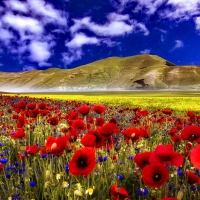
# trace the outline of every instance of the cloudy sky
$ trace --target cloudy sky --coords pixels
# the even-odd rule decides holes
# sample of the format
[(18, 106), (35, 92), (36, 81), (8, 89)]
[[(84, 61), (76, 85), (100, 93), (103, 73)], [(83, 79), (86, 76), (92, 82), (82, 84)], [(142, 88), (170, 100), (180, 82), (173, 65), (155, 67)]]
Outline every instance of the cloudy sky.
[(126, 57), (145, 53), (158, 55), (178, 65), (200, 65), (200, 0), (0, 0), (0, 71), (15, 72), (36, 69), (46, 69), (52, 67), (56, 67), (68, 69), (83, 65), (101, 59), (113, 56)]

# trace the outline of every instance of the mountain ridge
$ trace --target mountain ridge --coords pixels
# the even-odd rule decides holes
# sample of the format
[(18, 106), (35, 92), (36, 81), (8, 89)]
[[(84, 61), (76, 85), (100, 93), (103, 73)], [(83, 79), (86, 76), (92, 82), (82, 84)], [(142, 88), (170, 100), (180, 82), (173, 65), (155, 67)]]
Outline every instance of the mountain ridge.
[(143, 54), (139, 55), (126, 57), (110, 57), (71, 69), (50, 68), (45, 70), (35, 70), (13, 73), (15, 72), (0, 72), (0, 90), (8, 92), (19, 91), (19, 92), (26, 91), (48, 91), (52, 90), (55, 91), (86, 90), (141, 90), (174, 89), (200, 89), (200, 68), (197, 66), (177, 66), (173, 63), (156, 55)]

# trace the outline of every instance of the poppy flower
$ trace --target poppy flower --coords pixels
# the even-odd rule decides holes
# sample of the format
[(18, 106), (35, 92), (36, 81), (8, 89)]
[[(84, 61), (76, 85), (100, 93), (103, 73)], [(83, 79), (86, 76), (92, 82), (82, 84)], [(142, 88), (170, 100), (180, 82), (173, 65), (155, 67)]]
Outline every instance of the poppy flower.
[(57, 126), (59, 121), (57, 117), (51, 117), (46, 121), (49, 123), (53, 126)]
[(95, 122), (95, 125), (98, 126), (102, 126), (103, 125), (105, 121), (104, 118), (97, 118)]
[(137, 112), (137, 116), (141, 117), (142, 116), (147, 116), (149, 114), (148, 110), (140, 110)]
[(33, 110), (36, 108), (36, 104), (34, 103), (29, 103), (27, 106), (28, 109)]
[(128, 142), (129, 139), (133, 140), (131, 141), (134, 142), (138, 140), (140, 135), (140, 129), (138, 128), (130, 128), (126, 129), (122, 134), (125, 136), (125, 140), (126, 138)]
[(45, 110), (46, 108), (46, 104), (44, 103), (40, 103), (39, 105), (38, 103), (38, 108), (41, 110)]
[(179, 153), (174, 151), (173, 147), (170, 143), (169, 145), (158, 145), (155, 150), (156, 151), (153, 151), (149, 159), (150, 163), (161, 163), (170, 165), (171, 164), (177, 167), (179, 167), (183, 162), (183, 156)]
[(192, 172), (190, 171), (186, 171), (185, 173), (188, 180), (188, 183), (191, 184), (200, 183), (200, 178)]
[(168, 180), (169, 174), (167, 169), (164, 164), (158, 163), (154, 163), (149, 165), (148, 165), (143, 168), (142, 173), (142, 179), (144, 183), (148, 186), (153, 188), (157, 188), (161, 186)]
[(130, 200), (129, 196), (125, 188), (121, 187), (119, 187), (115, 184), (113, 184), (110, 189), (110, 193), (111, 197), (115, 200)]
[(67, 147), (69, 140), (68, 136), (64, 136), (57, 138), (52, 137), (54, 136), (49, 136), (46, 142), (45, 149), (46, 147), (46, 152), (54, 155), (61, 155), (65, 152), (64, 151), (68, 146)]
[(105, 137), (101, 136), (99, 132), (95, 130), (93, 130), (91, 131), (82, 138), (81, 143), (86, 147), (91, 147), (100, 148), (104, 145), (105, 141)]
[(172, 139), (173, 144), (174, 143), (177, 143), (181, 141), (182, 140), (181, 136), (177, 135), (175, 135)]
[(105, 137), (109, 137), (110, 136), (114, 133), (116, 126), (116, 124), (111, 123), (107, 123), (102, 126), (98, 128), (99, 133), (103, 136)]
[(104, 113), (106, 110), (106, 109), (103, 105), (97, 104), (98, 105), (94, 105), (92, 110), (97, 113), (100, 114)]
[(165, 198), (160, 199), (162, 200), (179, 200), (177, 198), (169, 197), (165, 197)]
[(183, 140), (187, 140), (191, 142), (196, 141), (198, 144), (200, 141), (200, 127), (199, 127), (195, 125), (190, 125), (192, 126), (188, 126), (183, 129), (181, 133), (181, 136)]
[(173, 136), (171, 137), (175, 136), (175, 134), (179, 131), (175, 128), (171, 128), (169, 132), (168, 131), (168, 135)]
[(17, 106), (19, 109), (25, 109), (25, 108), (27, 104), (27, 102), (23, 101), (22, 101), (18, 103)]
[(80, 106), (78, 109), (79, 112), (83, 115), (87, 115), (89, 113), (90, 109), (91, 108), (87, 105), (83, 105), (85, 106)]
[(80, 175), (83, 176), (87, 176), (91, 174), (96, 165), (95, 151), (94, 148), (89, 147), (85, 147), (85, 148), (80, 149), (76, 151), (71, 160), (69, 163), (69, 171), (72, 175), (76, 176)]
[(149, 159), (151, 155), (152, 152), (143, 152), (145, 153), (141, 153), (137, 154), (134, 158), (134, 161), (138, 167), (142, 169), (146, 166), (150, 164)]
[(21, 128), (19, 129), (15, 132), (11, 132), (14, 133), (9, 136), (13, 137), (13, 139), (23, 138), (25, 135), (24, 129)]
[(29, 154), (35, 154), (39, 152), (39, 147), (36, 145), (32, 145), (34, 146), (26, 146), (26, 153)]
[(191, 163), (193, 164), (195, 168), (200, 169), (200, 145), (197, 146), (191, 151), (190, 156)]
[(171, 115), (172, 114), (172, 110), (170, 110), (164, 109), (166, 110), (162, 110), (162, 113), (167, 115)]
[(85, 125), (83, 121), (84, 120), (78, 119), (72, 122), (72, 128), (76, 129), (77, 130), (84, 130), (85, 129)]

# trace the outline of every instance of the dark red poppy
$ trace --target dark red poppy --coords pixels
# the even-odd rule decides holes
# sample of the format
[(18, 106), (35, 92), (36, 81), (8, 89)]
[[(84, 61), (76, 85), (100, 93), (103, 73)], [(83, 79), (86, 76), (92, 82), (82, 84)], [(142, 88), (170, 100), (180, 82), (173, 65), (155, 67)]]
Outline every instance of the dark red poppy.
[(200, 183), (200, 178), (192, 172), (190, 171), (186, 171), (185, 173), (189, 184), (193, 184)]
[(111, 123), (117, 124), (118, 123), (116, 119), (114, 118), (112, 118), (108, 121)]
[(56, 117), (51, 117), (46, 121), (49, 123), (53, 126), (57, 126), (59, 121), (60, 120)]
[(165, 198), (160, 199), (162, 200), (179, 200), (177, 198), (169, 197), (165, 197)]
[(38, 108), (41, 110), (45, 110), (46, 108), (46, 104), (44, 103), (40, 103), (39, 105), (38, 103)]
[(175, 134), (179, 131), (175, 128), (171, 128), (168, 133), (168, 135), (173, 136), (171, 137), (175, 136)]
[(115, 200), (130, 200), (130, 198), (125, 188), (121, 187), (119, 187), (115, 184), (113, 184), (110, 189), (110, 193), (111, 197)]
[(105, 121), (104, 118), (97, 118), (95, 122), (95, 125), (98, 126), (102, 126), (103, 125)]
[(27, 102), (23, 101), (22, 101), (18, 103), (17, 106), (19, 109), (25, 109), (25, 108), (27, 104)]
[(96, 165), (95, 151), (94, 148), (89, 147), (85, 147), (85, 148), (80, 149), (76, 151), (71, 160), (69, 163), (69, 171), (72, 175), (76, 176), (80, 175), (83, 176), (87, 176), (91, 174)]
[(162, 113), (167, 115), (171, 115), (172, 114), (172, 110), (170, 110), (164, 109), (166, 110), (162, 110)]
[(82, 106), (81, 105), (78, 109), (79, 112), (83, 115), (87, 115), (88, 114), (90, 110), (90, 106), (86, 105)]
[(33, 110), (36, 108), (36, 104), (34, 103), (29, 103), (27, 106), (28, 109)]
[(169, 174), (167, 169), (164, 164), (158, 163), (154, 163), (149, 165), (148, 165), (143, 168), (142, 173), (142, 179), (144, 183), (148, 186), (153, 188), (157, 188), (161, 186), (168, 180)]
[(177, 135), (175, 135), (172, 139), (173, 144), (174, 143), (177, 143), (181, 141), (182, 140), (181, 136)]
[(161, 163), (170, 165), (171, 164), (177, 167), (179, 167), (183, 162), (183, 156), (179, 153), (174, 151), (173, 147), (170, 143), (169, 145), (158, 145), (155, 150), (151, 155), (149, 159), (150, 163)]
[(46, 142), (45, 149), (46, 147), (46, 152), (50, 154), (56, 155), (58, 156), (63, 154), (65, 149), (69, 147), (69, 138), (68, 136), (64, 136), (57, 138), (53, 138), (55, 137), (52, 136), (48, 137), (48, 138)]
[(146, 116), (150, 113), (149, 112), (148, 110), (140, 110), (137, 112), (137, 116), (141, 117), (142, 116)]
[(102, 105), (98, 104), (100, 105), (94, 105), (92, 110), (97, 113), (100, 114), (104, 113), (106, 110), (106, 108)]
[(140, 130), (140, 135), (138, 136), (145, 138), (150, 138), (150, 133), (146, 130), (142, 128)]
[(83, 121), (84, 120), (78, 119), (74, 121), (73, 120), (72, 127), (73, 128), (76, 130), (84, 130), (85, 129), (85, 125)]
[(3, 171), (4, 169), (3, 163), (2, 165), (0, 162), (0, 171)]
[(142, 169), (146, 166), (150, 164), (150, 163), (149, 159), (152, 152), (143, 152), (145, 153), (141, 153), (137, 154), (134, 158), (134, 161), (138, 167)]
[(195, 125), (190, 125), (192, 126), (188, 126), (183, 129), (181, 133), (181, 136), (183, 140), (187, 140), (191, 142), (196, 141), (198, 144), (200, 141), (200, 127), (199, 127)]
[(30, 146), (26, 146), (26, 153), (29, 154), (35, 154), (39, 152), (39, 147), (37, 145), (34, 145)]
[(103, 136), (105, 137), (109, 137), (110, 136), (114, 133), (116, 126), (116, 124), (111, 123), (107, 123), (102, 126), (98, 128), (99, 133)]

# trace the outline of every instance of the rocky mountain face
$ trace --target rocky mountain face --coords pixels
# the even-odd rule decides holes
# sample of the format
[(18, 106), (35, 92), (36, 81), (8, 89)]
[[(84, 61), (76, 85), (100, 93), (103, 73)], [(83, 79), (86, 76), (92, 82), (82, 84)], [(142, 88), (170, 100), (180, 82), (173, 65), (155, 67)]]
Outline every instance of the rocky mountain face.
[(0, 90), (7, 92), (19, 92), (56, 91), (65, 92), (73, 90), (140, 90), (178, 89), (182, 90), (200, 89), (200, 67), (196, 66), (178, 66), (158, 56), (154, 55), (143, 54), (141, 55), (121, 58), (119, 57), (112, 57), (94, 62), (89, 64), (72, 69), (67, 69), (51, 68), (47, 70), (37, 70), (14, 73), (10, 73), (0, 72)]

